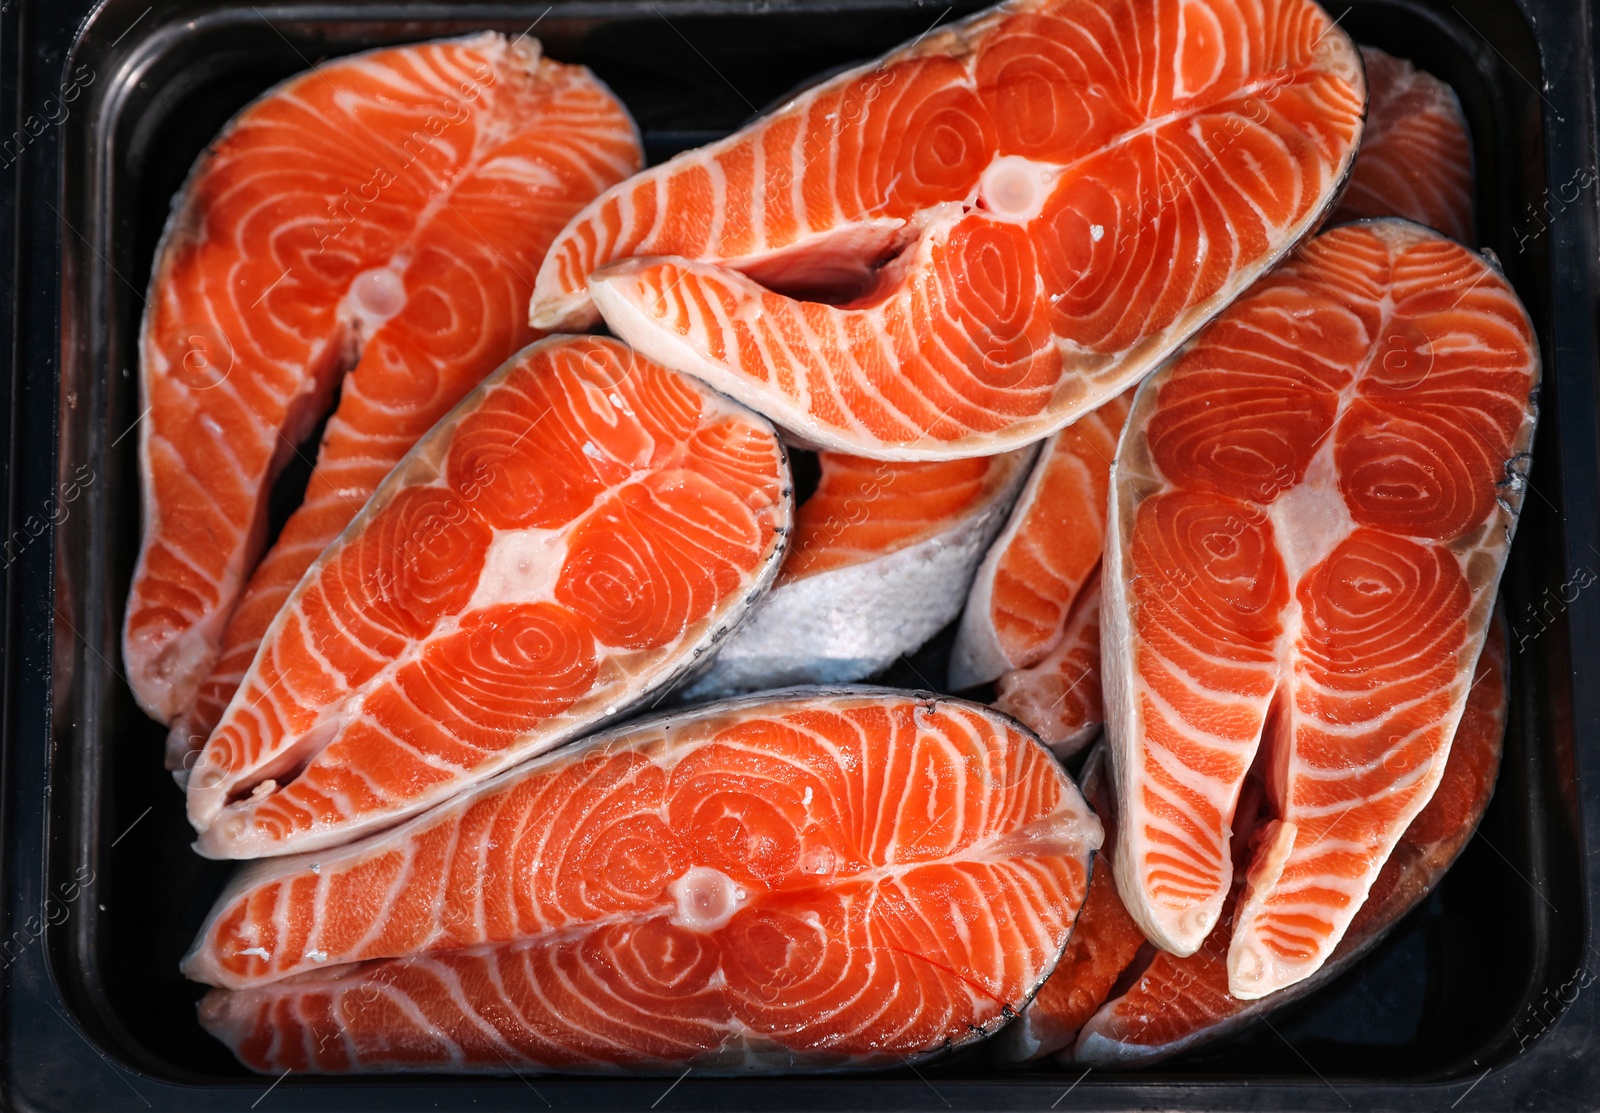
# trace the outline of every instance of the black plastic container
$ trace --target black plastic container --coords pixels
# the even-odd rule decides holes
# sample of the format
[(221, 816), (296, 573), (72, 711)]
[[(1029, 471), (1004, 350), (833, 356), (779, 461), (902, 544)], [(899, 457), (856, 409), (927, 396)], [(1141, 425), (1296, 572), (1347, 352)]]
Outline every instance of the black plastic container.
[(13, 366), (4, 446), (9, 522), (0, 560), (5, 573), (4, 930), (0, 934), (0, 1072), (7, 1106), (54, 1109), (783, 1108), (1554, 1108), (1600, 1103), (1600, 958), (1596, 930), (1600, 803), (1600, 606), (1595, 362), (1597, 267), (1593, 46), (1587, 4), (1572, 0), (1460, 0), (1457, 4), (1355, 3), (1339, 19), (1357, 39), (1409, 57), (1456, 86), (1473, 128), (1479, 180), (1479, 241), (1498, 253), (1540, 331), (1546, 371), (1532, 485), (1504, 587), (1514, 630), (1513, 713), (1498, 793), (1479, 835), (1433, 897), (1360, 967), (1304, 1005), (1226, 1044), (1138, 1075), (1055, 1068), (1002, 1072), (975, 1058), (881, 1075), (736, 1080), (260, 1078), (243, 1071), (195, 1022), (198, 992), (175, 967), (228, 868), (192, 855), (180, 797), (159, 764), (162, 730), (138, 712), (119, 674), (118, 629), (137, 539), (135, 339), (152, 252), (172, 194), (203, 145), (235, 110), (275, 81), (332, 54), (486, 27), (537, 34), (553, 57), (590, 64), (637, 113), (652, 160), (721, 135), (813, 74), (878, 52), (975, 7), (903, 0), (581, 0), (554, 4), (174, 3), (110, 0), (92, 14), (80, 0), (8, 0), (0, 6), (0, 119), (0, 204), (15, 263), (0, 272), (16, 311), (0, 321)]

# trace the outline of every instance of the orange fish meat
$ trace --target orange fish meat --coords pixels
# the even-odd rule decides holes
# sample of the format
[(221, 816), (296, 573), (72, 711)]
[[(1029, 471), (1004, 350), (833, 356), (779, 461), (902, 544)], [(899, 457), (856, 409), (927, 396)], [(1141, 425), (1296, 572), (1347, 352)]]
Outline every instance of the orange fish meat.
[(1061, 758), (1071, 757), (1099, 736), (1104, 720), (1101, 681), (1100, 612), (1101, 606), (1100, 574), (1098, 567), (1073, 601), (1059, 643), (1038, 663), (1005, 673), (997, 683), (993, 706), (1023, 722)]
[(1009, 520), (982, 563), (973, 582), (951, 658), (949, 685), (958, 690), (998, 679), (1003, 673), (1040, 662), (1062, 639), (1070, 609), (1099, 564), (1104, 540), (1106, 505), (1110, 468), (1132, 399), (1131, 391), (1112, 399), (1047, 440)]
[(1008, 1021), (1054, 964), (1083, 899), (1101, 826), (1046, 751), (1002, 716), (973, 704), (872, 689), (802, 690), (694, 709), (610, 733), (521, 767), (389, 832), (304, 859), (259, 862), (222, 897), (183, 966), (188, 976), (220, 986), (200, 1003), (202, 1024), (257, 1071), (530, 1070), (734, 1071), (896, 1065), (981, 1038)]
[[(1231, 996), (1226, 958), (1238, 887), (1217, 926), (1199, 952), (1184, 958), (1160, 952), (1125, 992), (1106, 1002), (1083, 1027), (1074, 1050), (1061, 1056), (1087, 1065), (1121, 1067), (1148, 1065), (1234, 1032), (1260, 1015), (1301, 998), (1349, 968), (1374, 947), (1392, 927), (1428, 895), (1471, 838), (1491, 798), (1499, 766), (1508, 707), (1506, 633), (1502, 614), (1493, 627), (1477, 666), (1474, 682), (1437, 791), (1405, 832), (1328, 962), (1312, 977), (1252, 1002)], [(1074, 936), (1102, 934), (1087, 901)], [(1048, 981), (1029, 1010), (1047, 999)], [(1111, 932), (1121, 928), (1113, 916), (1105, 921)]]
[(276, 855), (338, 844), (452, 796), (468, 786), (580, 734), (680, 678), (732, 628), (776, 575), (793, 500), (784, 453), (766, 421), (609, 339), (566, 337), (541, 341), (520, 353), (422, 439), (291, 593), (188, 781), (188, 809), (201, 853), (218, 858)]
[(1450, 86), (1405, 60), (1364, 45), (1359, 49), (1365, 66), (1369, 96), (1366, 126), (1346, 191), (1330, 220), (1334, 223), (1362, 218), (1396, 216), (1420, 222), (1464, 243), (1473, 243), (1473, 153), (1469, 129), (1457, 97)]
[(877, 461), (830, 452), (819, 453), (821, 476), (817, 489), (797, 509), (794, 532), (777, 581), (735, 636), (718, 653), (707, 674), (687, 689), (686, 698), (704, 699), (797, 683), (840, 683), (868, 678), (924, 644), (957, 615), (974, 573), (1028, 475), (1034, 451), (1026, 448), (997, 456), (926, 462)]
[[(158, 249), (141, 339), (140, 463), (145, 527), (125, 620), (123, 664), (140, 706), (171, 729), (168, 761), (179, 768), (215, 724), (289, 590), (416, 439), (484, 377), (539, 334), (527, 326), (523, 309), (543, 254), (565, 222), (600, 191), (638, 168), (642, 156), (633, 123), (619, 102), (586, 69), (542, 59), (537, 40), (482, 34), (335, 59), (274, 89), (237, 115), (192, 171)], [(321, 418), (336, 388), (341, 401), (324, 434), (304, 500), (259, 568), (272, 481)]]
[(1071, 1045), (1081, 1027), (1101, 1006), (1131, 963), (1148, 944), (1139, 928), (1121, 904), (1109, 866), (1110, 842), (1114, 837), (1115, 800), (1111, 797), (1103, 746), (1092, 750), (1081, 772), (1082, 793), (1105, 824), (1104, 840), (1074, 930), (1059, 963), (1015, 1022), (1001, 1032), (994, 1043), (995, 1056), (1004, 1061), (1024, 1061), (1039, 1058)]
[(1106, 726), (1120, 807), (1114, 867), (1122, 900), (1151, 941), (1181, 957), (1196, 950), (1217, 925), (1233, 879), (1229, 830), (1244, 777), (1263, 744), (1273, 813), (1254, 850), (1228, 953), (1229, 993), (1244, 1000), (1263, 996), (1311, 976), (1336, 948), (1399, 838), (1435, 792), (1466, 700), (1524, 491), (1536, 413), (1539, 353), (1528, 316), (1504, 277), (1484, 259), (1416, 223), (1377, 220), (1327, 231), (1253, 288), (1141, 388), (1120, 447), (1110, 498), (1101, 628)]
[[(968, 647), (1007, 640), (1024, 648), (1007, 657), (1027, 664), (1001, 676), (995, 706), (1019, 718), (1065, 758), (1093, 740), (1101, 727), (1098, 594), (1090, 611), (1086, 588), (1081, 596), (1049, 590), (1063, 581), (1075, 592), (1073, 579), (1047, 569), (1075, 548), (1073, 535), (1025, 544), (1021, 553), (1005, 557), (1008, 567), (990, 590), (993, 638), (965, 632), (974, 612), (969, 608), (956, 658), (982, 656)], [(1397, 215), (1432, 226), (1461, 241), (1468, 240), (1472, 221), (1472, 156), (1465, 120), (1450, 87), (1401, 60), (1366, 46), (1360, 48), (1367, 74), (1369, 96), (1367, 122), (1345, 195), (1329, 222)], [(986, 669), (953, 670), (952, 687), (961, 688), (988, 678)], [(1043, 660), (1032, 662), (1041, 635), (1062, 638)], [(1053, 621), (1059, 605), (1073, 608), (1064, 635)], [(990, 571), (987, 561), (974, 587), (975, 598)], [(1080, 516), (1064, 520), (1086, 531), (1091, 528)], [(1025, 491), (1015, 515), (1021, 517), (1032, 490)], [(1059, 498), (1079, 498), (1070, 488)], [(1096, 537), (1103, 532), (1103, 520), (1094, 528)], [(1098, 496), (1103, 513), (1103, 484)]]
[[(1065, 758), (1093, 740), (1101, 726), (1098, 594), (1090, 611), (1087, 587), (1079, 597), (1073, 580), (1049, 569), (1065, 553), (1072, 554), (1084, 532), (1103, 533), (1103, 520), (1092, 528), (1080, 515), (1061, 519), (1076, 528), (1070, 535), (1010, 543), (1023, 551), (1004, 558), (1008, 567), (991, 581), (989, 561), (981, 570), (973, 591), (989, 590), (993, 615), (986, 630), (967, 635), (974, 612), (969, 606), (955, 658), (983, 656), (969, 647), (1009, 641), (1023, 650), (1001, 655), (1027, 665), (1001, 675), (995, 706), (1020, 719)], [(1472, 158), (1465, 120), (1450, 88), (1402, 60), (1363, 45), (1369, 93), (1367, 122), (1347, 189), (1330, 222), (1394, 215), (1418, 221), (1466, 242), (1472, 222)], [(988, 670), (970, 666), (952, 673), (952, 687), (960, 688), (989, 679)], [(1062, 640), (1035, 664), (1035, 647), (1052, 634)], [(1081, 497), (1070, 488), (1055, 498), (1033, 497), (1044, 505)], [(1021, 517), (1034, 492), (1026, 489), (1014, 516)], [(1072, 607), (1064, 635), (1058, 618), (1062, 606)], [(1069, 592), (1049, 590), (1064, 581)], [(1103, 482), (1097, 493), (1103, 515)], [(1070, 428), (1083, 428), (1086, 417)]]
[(730, 138), (681, 155), (608, 191), (577, 216), (554, 245), (539, 273), (530, 316), (539, 328), (586, 326), (602, 314), (612, 330), (651, 358), (698, 377), (765, 414), (802, 443), (881, 459), (935, 459), (997, 452), (1035, 442), (1131, 386), (1313, 228), (1330, 210), (1360, 140), (1365, 90), (1356, 47), (1311, 0), (1012, 0), (816, 86)]

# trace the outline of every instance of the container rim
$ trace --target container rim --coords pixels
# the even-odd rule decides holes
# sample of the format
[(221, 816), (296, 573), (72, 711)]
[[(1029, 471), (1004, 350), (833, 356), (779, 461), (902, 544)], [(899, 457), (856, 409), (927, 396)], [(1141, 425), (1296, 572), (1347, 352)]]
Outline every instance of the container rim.
[[(528, 1088), (545, 1103), (611, 1109), (666, 1108), (665, 1097), (707, 1108), (781, 1107), (880, 1110), (965, 1108), (1215, 1108), (1393, 1109), (1582, 1105), (1600, 1084), (1600, 995), (1583, 992), (1600, 968), (1600, 791), (1600, 686), (1578, 672), (1584, 654), (1574, 651), (1572, 673), (1553, 686), (1574, 734), (1579, 832), (1583, 842), (1584, 961), (1552, 1003), (1530, 1013), (1525, 1051), (1464, 1078), (1414, 1083), (1268, 1077), (1231, 1080), (1196, 1074), (1099, 1077), (1072, 1069), (981, 1078), (864, 1075), (704, 1080), (527, 1078), (367, 1078), (359, 1082), (280, 1079), (269, 1092), (307, 1109), (417, 1109), (452, 1099), (488, 1108), (529, 1107)], [(214, 1100), (269, 1108), (266, 1083), (180, 1082), (154, 1076), (104, 1045), (105, 1021), (61, 983), (50, 958), (71, 928), (71, 918), (54, 923), (47, 902), (69, 839), (49, 825), (51, 795), (76, 790), (58, 782), (49, 680), (53, 637), (59, 636), (54, 557), (59, 521), (49, 520), (33, 543), (3, 557), (4, 592), (0, 596), (3, 750), (0, 754), (0, 893), (0, 1099), (19, 1108), (209, 1108)], [(11, 0), (0, 5), (0, 118), (15, 121), (10, 140), (0, 133), (0, 226), (9, 238), (13, 267), (0, 275), (0, 294), (12, 310), (0, 318), (0, 335), (10, 356), (7, 422), (0, 423), (0, 456), (10, 537), (57, 493), (63, 364), (75, 356), (64, 333), (63, 307), (78, 238), (94, 250), (106, 229), (69, 220), (68, 87), (89, 36), (111, 42), (92, 79), (122, 90), (168, 36), (194, 25), (139, 1)], [(1539, 462), (1561, 476), (1566, 571), (1600, 560), (1600, 359), (1596, 323), (1600, 292), (1600, 190), (1588, 189), (1548, 226), (1552, 334), (1544, 373), (1560, 382), (1559, 455)], [(1514, 0), (1537, 46), (1541, 76), (1522, 75), (1542, 103), (1546, 182), (1596, 181), (1595, 39), (1589, 0)], [(447, 18), (466, 24), (559, 6), (563, 15), (651, 12), (650, 0), (556, 0), (552, 5), (380, 3), (417, 20)], [(1600, 593), (1580, 593), (1559, 616), (1571, 646), (1600, 648)], [(751, 0), (658, 0), (677, 15), (750, 11)], [(859, 9), (851, 0), (759, 0), (763, 11)], [(288, 0), (259, 8), (269, 17), (314, 16), (345, 5)], [(197, 10), (197, 20), (229, 18), (219, 5)], [(71, 837), (117, 839), (120, 833), (84, 829)], [(46, 434), (52, 451), (36, 450)], [(54, 98), (60, 119), (44, 107)]]

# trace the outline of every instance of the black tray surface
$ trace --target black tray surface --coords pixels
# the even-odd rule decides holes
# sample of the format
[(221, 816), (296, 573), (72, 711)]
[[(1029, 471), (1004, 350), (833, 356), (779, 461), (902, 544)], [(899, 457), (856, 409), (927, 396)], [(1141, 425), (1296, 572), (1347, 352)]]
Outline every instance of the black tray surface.
[[(786, 1078), (258, 1078), (197, 1026), (198, 988), (175, 968), (230, 867), (194, 856), (180, 796), (159, 763), (163, 730), (138, 712), (120, 675), (119, 626), (138, 535), (136, 336), (152, 254), (172, 196), (196, 156), (229, 116), (274, 82), (339, 53), (485, 28), (537, 35), (552, 58), (589, 64), (635, 112), (652, 162), (727, 133), (819, 72), (866, 58), (979, 6), (919, 0), (588, 0), (485, 3), (0, 0), (0, 120), (0, 205), (14, 263), (0, 274), (10, 312), (0, 322), (12, 365), (0, 442), (8, 525), (0, 550), (5, 740), (0, 771), (0, 1093), (8, 1107), (50, 1109), (908, 1109), (1230, 1108), (1419, 1109), (1579, 1108), (1600, 1103), (1600, 950), (1595, 913), (1600, 874), (1600, 602), (1600, 476), (1596, 414), (1596, 307), (1600, 284), (1592, 31), (1587, 0), (1331, 0), (1330, 11), (1355, 38), (1410, 58), (1455, 86), (1472, 126), (1478, 175), (1478, 241), (1496, 254), (1530, 310), (1542, 342), (1545, 374), (1532, 480), (1503, 592), (1513, 630), (1512, 713), (1498, 791), (1478, 835), (1437, 891), (1366, 960), (1331, 986), (1232, 1040), (1142, 1073), (992, 1067), (979, 1052), (909, 1071)], [(911, 687), (943, 672), (944, 638), (884, 678)], [(280, 482), (275, 503), (292, 507), (307, 476), (303, 466)]]

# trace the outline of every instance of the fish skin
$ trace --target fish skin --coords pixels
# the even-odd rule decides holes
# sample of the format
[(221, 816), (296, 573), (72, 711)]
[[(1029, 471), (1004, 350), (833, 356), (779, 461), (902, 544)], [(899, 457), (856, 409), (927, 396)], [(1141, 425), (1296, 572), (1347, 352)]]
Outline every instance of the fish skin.
[(1100, 577), (1098, 567), (1073, 602), (1061, 640), (1044, 658), (1034, 664), (1008, 672), (998, 680), (993, 706), (1027, 725), (1062, 760), (1079, 752), (1100, 734), (1104, 720), (1101, 684), (1100, 608)]
[[(192, 169), (158, 247), (141, 335), (140, 464), (145, 526), (124, 626), (124, 667), (141, 708), (173, 729), (169, 765), (175, 769), (214, 723), (278, 603), (411, 443), (480, 379), (536, 336), (520, 310), (544, 251), (566, 219), (590, 197), (640, 165), (639, 137), (624, 108), (586, 69), (543, 60), (537, 40), (487, 33), (337, 58), (275, 87), (236, 116)], [(260, 568), (271, 482), (323, 415), (343, 377), (341, 401), (325, 432), (305, 500)], [(203, 708), (186, 717), (203, 684)]]
[[(1340, 975), (1366, 956), (1396, 923), (1421, 904), (1470, 841), (1493, 795), (1509, 707), (1507, 632), (1503, 606), (1499, 607), (1476, 668), (1474, 683), (1437, 792), (1410, 825), (1329, 961), (1307, 979), (1249, 1002), (1229, 995), (1227, 962), (1228, 922), (1236, 908), (1237, 890), (1204, 949), (1184, 959), (1158, 952), (1151, 967), (1121, 995), (1105, 1002), (1083, 1028), (1073, 1048), (1060, 1054), (1060, 1060), (1111, 1069), (1148, 1066), (1233, 1033), (1258, 1017), (1304, 997)], [(1087, 902), (1074, 938), (1091, 929)]]
[(309, 569), (270, 628), (248, 676), (203, 752), (188, 783), (188, 810), (203, 856), (235, 857), (304, 853), (389, 825), (537, 753), (581, 734), (685, 676), (744, 615), (776, 576), (790, 523), (792, 496), (785, 453), (763, 419), (607, 339), (557, 336), (529, 346), (488, 379), (412, 449), (337, 541)]
[[(800, 443), (884, 459), (931, 459), (998, 452), (1041, 439), (1129, 387), (1310, 231), (1331, 208), (1359, 141), (1365, 89), (1355, 46), (1319, 8), (1299, 0), (1210, 0), (1182, 17), (1217, 21), (1180, 53), (1177, 0), (1131, 3), (1019, 0), (977, 15), (810, 89), (732, 137), (669, 161), (602, 195), (570, 224), (541, 267), (530, 319), (545, 327), (593, 321), (598, 310), (613, 331), (650, 357), (698, 377), (765, 414)], [(816, 269), (859, 278), (863, 292), (839, 306), (818, 299)], [(1160, 201), (1159, 162), (1217, 168), (1201, 185), (1168, 177), (1178, 196)], [(1171, 260), (1213, 250), (1192, 275), (1174, 277)], [(1193, 127), (1201, 103), (1217, 112), (1212, 144)], [(1227, 58), (1218, 37), (1253, 34)], [(805, 151), (838, 147), (839, 158), (807, 159)], [(1058, 114), (1032, 131), (1033, 110)], [(857, 167), (859, 182), (836, 169)]]
[[(1341, 226), (1321, 235), (1246, 295), (1140, 390), (1114, 468), (1101, 621), (1108, 736), (1122, 810), (1115, 859), (1119, 894), (1150, 940), (1179, 957), (1196, 951), (1218, 921), (1233, 878), (1227, 830), (1241, 784), (1267, 728), (1276, 814), (1254, 855), (1229, 957), (1231, 994), (1260, 997), (1310, 975), (1337, 945), (1396, 841), (1435, 791), (1466, 696), (1523, 493), (1536, 413), (1539, 354), (1532, 326), (1503, 275), (1468, 250), (1409, 221), (1387, 220)], [(1359, 754), (1373, 770), (1368, 784), (1326, 824), (1308, 797), (1324, 764), (1348, 769)], [(1401, 676), (1405, 661), (1387, 663), (1390, 684), (1412, 683), (1377, 702), (1368, 697), (1380, 654), (1416, 653), (1421, 675)], [(1328, 875), (1329, 829), (1341, 822), (1370, 849)], [(1335, 745), (1317, 718), (1319, 710), (1381, 732)], [(1396, 627), (1367, 647), (1357, 626), (1385, 615)], [(1220, 410), (1212, 389), (1238, 392), (1234, 413)], [(1320, 891), (1315, 915), (1286, 905)], [(1198, 662), (1209, 669), (1203, 686), (1186, 670)], [(1417, 745), (1385, 748), (1397, 730)]]
[[(1003, 716), (965, 701), (872, 688), (796, 689), (696, 708), (619, 728), (521, 766), (391, 830), (307, 859), (257, 862), (224, 893), (184, 963), (185, 974), (219, 986), (200, 1005), (202, 1023), (254, 1070), (332, 1072), (368, 1069), (682, 1071), (861, 1068), (919, 1058), (978, 1040), (1008, 1020), (1055, 963), (1081, 905), (1101, 827), (1075, 787), (1038, 743)], [(813, 939), (823, 958), (793, 967), (793, 948)], [(787, 939), (779, 953), (761, 946), (774, 927)]]
[(973, 581), (951, 656), (949, 684), (956, 691), (998, 679), (1005, 673), (1038, 663), (1061, 641), (1074, 602), (1099, 565), (1104, 540), (1106, 503), (1111, 465), (1134, 392), (1131, 388), (1047, 439), (1006, 526), (988, 552)]
[(844, 683), (868, 678), (921, 646), (955, 618), (973, 575), (1028, 475), (1035, 449), (1023, 449), (998, 456), (948, 461), (899, 463), (821, 453), (822, 479), (816, 492), (797, 510), (795, 534), (776, 583), (755, 608), (749, 620), (721, 648), (705, 674), (684, 690), (686, 700), (716, 699), (753, 690), (805, 683)]
[(1329, 223), (1395, 215), (1429, 226), (1465, 244), (1473, 243), (1473, 151), (1469, 127), (1453, 88), (1403, 59), (1366, 45), (1359, 47), (1368, 81), (1368, 107), (1366, 127), (1348, 185)]

